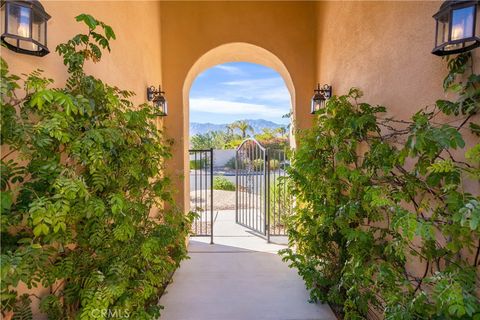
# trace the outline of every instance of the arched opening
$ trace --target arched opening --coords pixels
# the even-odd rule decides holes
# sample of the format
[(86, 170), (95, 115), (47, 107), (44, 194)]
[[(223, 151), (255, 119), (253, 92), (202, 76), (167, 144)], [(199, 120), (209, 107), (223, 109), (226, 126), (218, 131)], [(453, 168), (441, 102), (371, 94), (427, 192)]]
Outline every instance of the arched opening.
[[(248, 63), (263, 66), (275, 73), (289, 93), (289, 107), (283, 114), (291, 112), (290, 118), (292, 123), (295, 115), (295, 92), (292, 79), (285, 65), (272, 53), (260, 47), (246, 43), (231, 43), (214, 48), (199, 58), (190, 69), (185, 80), (183, 88), (183, 100), (184, 128), (190, 128), (190, 93), (194, 82), (198, 76), (214, 67), (232, 65), (223, 65), (227, 63)], [(199, 211), (203, 213), (209, 210), (204, 202), (214, 202), (212, 198), (201, 188), (208, 184), (214, 185), (213, 176), (218, 177), (216, 173), (211, 172), (204, 168), (202, 172), (203, 159), (211, 159), (213, 164), (213, 152), (211, 156), (204, 152), (194, 154), (189, 153), (190, 143), (186, 138), (184, 146), (187, 162), (185, 166), (185, 196), (189, 198), (184, 201), (196, 209), (197, 197), (203, 206)], [(239, 179), (237, 174), (229, 179), (231, 183), (236, 183), (237, 190), (233, 194), (237, 193), (236, 198), (236, 208), (242, 207), (238, 203), (238, 190), (241, 184), (238, 179), (244, 181), (248, 176), (250, 180), (249, 184), (256, 183), (252, 188), (256, 189), (255, 193), (243, 190), (250, 197), (247, 201), (248, 210), (259, 210), (265, 213), (263, 221), (259, 219), (255, 225), (264, 225), (260, 229), (266, 236), (267, 232), (265, 225), (267, 214), (266, 206), (271, 200), (266, 200), (268, 191), (258, 191), (266, 186), (266, 180), (254, 172), (259, 171), (265, 171), (270, 165), (281, 166), (286, 163), (285, 159), (269, 160), (263, 160), (263, 169), (259, 169), (257, 164), (262, 162), (259, 158), (261, 154), (265, 157), (273, 156), (259, 150), (252, 151), (254, 147), (250, 147), (248, 157), (253, 157), (249, 161), (256, 163), (253, 174), (244, 173)], [(212, 223), (207, 222), (204, 226), (200, 223), (200, 229), (207, 233), (211, 231), (213, 224), (213, 215), (212, 218), (206, 217), (205, 221), (210, 219)], [(189, 191), (195, 189), (195, 203), (190, 202), (192, 195)], [(190, 170), (193, 165), (196, 169), (194, 175)], [(290, 146), (294, 140), (290, 133)], [(204, 180), (208, 175), (212, 176), (211, 180)], [(238, 161), (238, 157), (233, 150), (234, 158)], [(243, 120), (240, 115), (236, 120)], [(199, 186), (200, 184), (200, 197), (198, 194)], [(226, 122), (233, 122), (231, 118)], [(273, 173), (278, 174), (279, 169)], [(219, 159), (215, 155), (215, 161)], [(237, 167), (242, 167), (237, 163)]]

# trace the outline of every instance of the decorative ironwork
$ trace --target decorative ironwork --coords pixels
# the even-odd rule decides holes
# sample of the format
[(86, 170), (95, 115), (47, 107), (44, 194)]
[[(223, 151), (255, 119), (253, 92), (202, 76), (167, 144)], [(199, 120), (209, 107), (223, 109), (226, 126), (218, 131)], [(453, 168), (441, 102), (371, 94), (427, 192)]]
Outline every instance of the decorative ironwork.
[(254, 139), (246, 139), (236, 151), (236, 222), (262, 236), (266, 236), (268, 241), (270, 241), (270, 236), (280, 236), (286, 234), (285, 223), (285, 217), (291, 214), (293, 202), (288, 188), (285, 169), (289, 164), (285, 151), (279, 150), (269, 150), (263, 147), (259, 142)]
[(213, 231), (214, 225), (213, 202), (213, 149), (208, 149), (206, 150), (189, 150), (190, 164), (190, 210), (196, 213), (197, 216), (192, 223), (191, 231), (193, 236), (209, 236), (211, 244), (213, 244)]

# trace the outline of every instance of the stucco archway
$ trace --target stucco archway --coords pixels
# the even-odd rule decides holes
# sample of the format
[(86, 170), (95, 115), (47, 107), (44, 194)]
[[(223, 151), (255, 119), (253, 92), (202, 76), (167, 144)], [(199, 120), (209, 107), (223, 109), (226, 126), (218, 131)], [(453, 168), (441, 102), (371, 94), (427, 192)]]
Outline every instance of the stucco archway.
[[(183, 124), (189, 133), (189, 124), (190, 118), (189, 113), (190, 109), (189, 102), (189, 95), (192, 84), (199, 74), (208, 69), (217, 65), (230, 62), (247, 62), (259, 64), (270, 68), (278, 72), (283, 79), (290, 94), (292, 113), (292, 123), (294, 123), (296, 106), (295, 99), (295, 89), (292, 78), (284, 63), (273, 53), (261, 47), (251, 44), (243, 42), (234, 42), (221, 45), (210, 50), (201, 56), (190, 68), (184, 81), (182, 90), (183, 112)], [(185, 187), (189, 187), (189, 165), (184, 166)], [(188, 154), (189, 142), (187, 138), (184, 141), (184, 154)], [(184, 203), (189, 206), (189, 192), (184, 192)], [(294, 139), (291, 137), (291, 143), (294, 144)]]

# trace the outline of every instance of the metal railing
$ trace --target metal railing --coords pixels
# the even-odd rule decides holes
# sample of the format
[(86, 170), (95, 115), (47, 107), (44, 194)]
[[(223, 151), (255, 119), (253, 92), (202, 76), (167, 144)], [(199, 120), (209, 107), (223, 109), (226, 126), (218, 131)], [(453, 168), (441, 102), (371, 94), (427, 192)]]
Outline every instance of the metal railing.
[(236, 166), (236, 222), (241, 225), (264, 236), (267, 234), (267, 215), (269, 203), (268, 198), (268, 177), (269, 173), (268, 166), (268, 154), (266, 149), (253, 139), (247, 139), (237, 148), (235, 160)]
[(287, 154), (284, 150), (271, 150), (264, 147), (254, 139), (246, 139), (236, 150), (235, 164), (236, 166), (236, 222), (262, 236), (266, 236), (268, 241), (270, 241), (270, 236), (282, 236), (286, 235), (285, 221), (287, 216), (291, 215), (293, 210), (293, 199), (288, 185), (287, 174), (285, 170), (289, 165)]
[(282, 150), (269, 150), (269, 198), (270, 205), (269, 212), (269, 235), (276, 236), (282, 236), (286, 235), (286, 218), (293, 213), (293, 208), (294, 200), (289, 187), (286, 169), (290, 164), (286, 151)]
[(213, 202), (213, 149), (205, 149), (203, 150), (189, 150), (190, 170), (190, 210), (196, 213), (196, 218), (192, 221), (191, 232), (192, 236), (210, 236), (210, 243), (213, 244), (213, 231), (214, 225)]

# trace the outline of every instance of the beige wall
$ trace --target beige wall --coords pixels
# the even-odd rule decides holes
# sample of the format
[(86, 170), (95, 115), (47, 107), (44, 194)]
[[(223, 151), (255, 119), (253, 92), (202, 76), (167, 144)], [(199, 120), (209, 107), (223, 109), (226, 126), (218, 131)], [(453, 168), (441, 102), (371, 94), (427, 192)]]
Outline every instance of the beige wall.
[[(379, 104), (387, 107), (387, 114), (398, 119), (408, 119), (415, 113), (425, 106), (433, 106), (436, 100), (447, 98), (454, 99), (453, 94), (445, 95), (442, 85), (443, 79), (447, 75), (446, 61), (439, 57), (430, 53), (433, 48), (434, 40), (435, 22), (432, 15), (438, 11), (441, 2), (435, 1), (322, 1), (317, 3), (317, 26), (316, 75), (320, 82), (332, 84), (334, 95), (346, 94), (351, 87), (358, 87), (365, 92), (364, 101), (373, 104)], [(466, 127), (462, 132), (469, 147), (479, 140), (474, 136)], [(475, 72), (480, 72), (480, 49), (473, 51)], [(472, 192), (480, 192), (480, 183), (469, 183), (466, 187)], [(440, 116), (437, 120), (440, 122), (447, 119), (451, 121), (451, 117)], [(478, 114), (473, 120), (479, 122), (480, 118)], [(460, 155), (464, 152), (459, 150), (456, 154)]]
[[(436, 1), (322, 1), (317, 4), (318, 21), (317, 26), (317, 59), (316, 74), (321, 83), (332, 83), (334, 94), (346, 94), (351, 86), (359, 87), (365, 94), (364, 101), (387, 106), (389, 115), (401, 118), (407, 118), (422, 107), (433, 103), (444, 96), (442, 82), (447, 72), (445, 63), (441, 58), (430, 53), (433, 48), (435, 24), (432, 15), (437, 12), (440, 2)], [(475, 60), (479, 61), (480, 56), (477, 49)], [(475, 67), (480, 70), (477, 62)]]
[[(315, 53), (316, 47), (315, 30), (315, 2), (177, 2), (161, 1), (162, 19), (162, 67), (164, 84), (169, 102), (169, 115), (165, 120), (167, 131), (176, 142), (173, 159), (170, 165), (171, 170), (177, 177), (186, 173), (188, 168), (186, 153), (188, 149), (188, 106), (181, 92), (189, 71), (198, 59), (211, 50), (225, 44), (234, 43), (246, 43), (263, 48), (275, 56), (284, 64), (292, 79), (295, 92), (296, 121), (299, 128), (310, 126), (309, 105), (315, 82)], [(188, 209), (188, 197), (184, 192), (188, 187), (188, 176), (183, 180), (177, 179), (178, 191), (177, 200)]]
[(5, 48), (1, 48), (1, 55), (8, 63), (12, 72), (18, 74), (27, 73), (37, 68), (44, 70), (46, 75), (55, 79), (55, 86), (62, 86), (67, 76), (63, 62), (55, 51), (55, 47), (60, 43), (64, 42), (78, 33), (85, 33), (87, 30), (83, 23), (77, 23), (74, 17), (82, 13), (87, 13), (112, 26), (118, 39), (111, 41), (112, 54), (104, 53), (101, 63), (95, 64), (91, 62), (86, 62), (86, 72), (100, 78), (110, 84), (121, 88), (135, 91), (138, 95), (133, 99), (138, 104), (146, 101), (146, 86), (151, 85), (157, 85), (161, 83), (161, 58), (160, 31), (160, 2), (148, 1), (41, 1), (46, 10), (52, 17), (48, 22), (48, 46), (51, 53), (44, 57), (37, 57), (15, 53)]
[[(63, 62), (55, 51), (55, 47), (80, 32), (85, 33), (86, 29), (82, 24), (75, 22), (74, 17), (81, 13), (87, 13), (112, 26), (118, 39), (111, 42), (111, 54), (105, 53), (100, 64), (86, 63), (86, 72), (100, 78), (110, 84), (121, 88), (135, 91), (137, 95), (133, 100), (137, 103), (146, 102), (146, 85), (157, 85), (161, 83), (160, 11), (160, 6), (158, 2), (122, 2), (116, 1), (108, 2), (100, 1), (96, 2), (76, 1), (41, 1), (46, 10), (52, 17), (48, 23), (48, 46), (51, 53), (44, 57), (36, 57), (16, 53), (1, 47), (1, 55), (7, 62), (12, 73), (19, 75), (32, 71), (39, 68), (45, 71), (45, 75), (55, 80), (55, 86), (63, 86), (67, 75)], [(38, 300), (32, 297), (32, 305), (36, 319), (44, 319), (38, 312)], [(37, 288), (33, 291), (38, 297), (48, 293), (48, 289)], [(18, 289), (22, 292), (26, 291), (26, 286), (20, 285)]]

